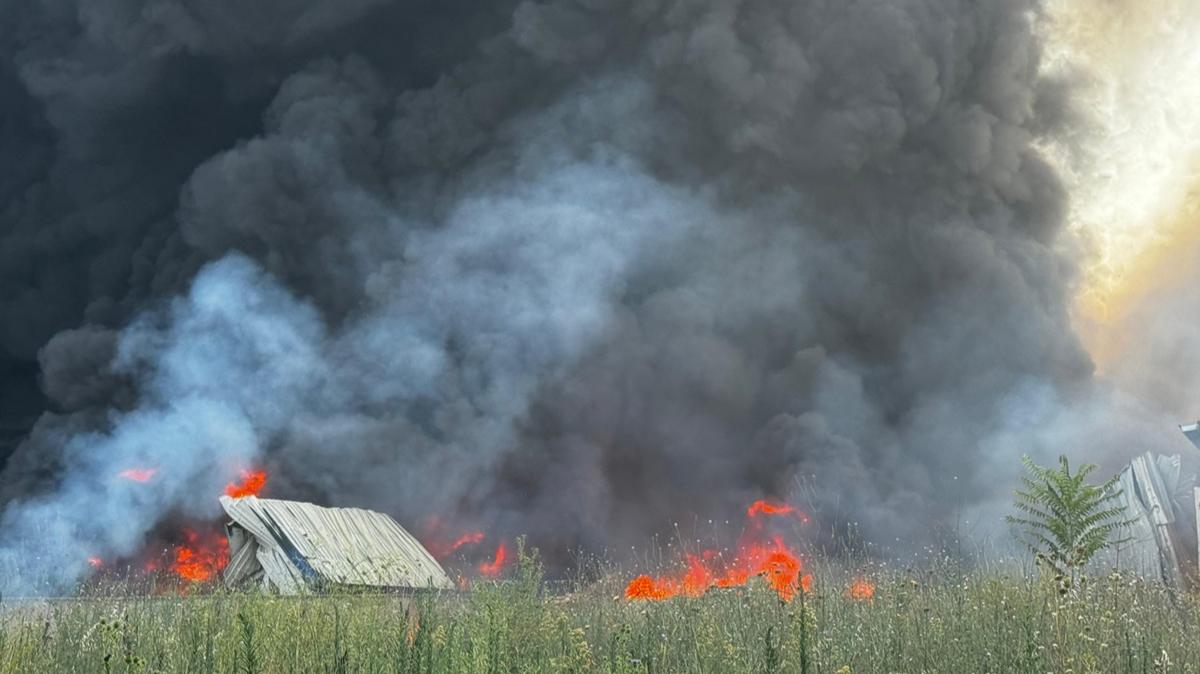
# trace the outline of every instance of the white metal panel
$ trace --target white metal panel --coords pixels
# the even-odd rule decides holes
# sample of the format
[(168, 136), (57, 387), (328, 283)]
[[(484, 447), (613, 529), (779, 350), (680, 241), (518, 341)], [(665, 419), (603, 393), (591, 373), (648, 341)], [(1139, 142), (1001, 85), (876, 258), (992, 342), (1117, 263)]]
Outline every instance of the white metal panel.
[(306, 586), (303, 576), (281, 551), (276, 548), (268, 548), (264, 546), (260, 546), (257, 558), (263, 569), (265, 578), (273, 588), (284, 594), (296, 594), (304, 590)]
[(258, 556), (268, 577), (284, 592), (292, 591), (304, 582), (304, 566), (311, 568), (319, 581), (348, 585), (403, 587), (453, 588), (452, 582), (437, 562), (419, 542), (387, 515), (356, 508), (326, 508), (306, 503), (249, 497), (238, 499), (222, 497), (221, 502), (227, 513), (258, 540), (260, 548)]
[[(1198, 546), (1200, 546), (1200, 487), (1193, 487), (1193, 503), (1196, 515), (1196, 525)], [(1200, 568), (1196, 568), (1192, 570), (1200, 578)], [(1197, 559), (1200, 560), (1200, 547), (1198, 547), (1197, 554)]]
[(1133, 459), (1130, 464), (1130, 468), (1133, 472), (1139, 490), (1142, 501), (1147, 510), (1152, 522), (1157, 526), (1163, 526), (1174, 522), (1175, 518), (1169, 495), (1170, 493), (1158, 468), (1158, 463), (1153, 460), (1153, 456), (1148, 453)]
[(1176, 505), (1172, 503), (1180, 478), (1177, 461), (1162, 461), (1149, 452), (1133, 459), (1120, 476), (1118, 486), (1122, 493), (1120, 498), (1134, 522), (1119, 534), (1130, 539), (1113, 550), (1117, 561), (1123, 568), (1132, 569), (1144, 575), (1160, 578), (1165, 584), (1178, 585), (1181, 579), (1179, 561), (1174, 540), (1175, 536)]
[(1200, 448), (1200, 422), (1190, 423), (1192, 424), (1181, 425), (1180, 429), (1183, 433), (1196, 447)]
[(222, 575), (227, 586), (234, 587), (241, 584), (254, 575), (261, 567), (257, 560), (258, 545), (255, 539), (239, 529), (238, 531), (229, 531), (231, 541), (239, 532), (248, 539), (235, 547), (232, 542), (230, 547), (233, 551)]

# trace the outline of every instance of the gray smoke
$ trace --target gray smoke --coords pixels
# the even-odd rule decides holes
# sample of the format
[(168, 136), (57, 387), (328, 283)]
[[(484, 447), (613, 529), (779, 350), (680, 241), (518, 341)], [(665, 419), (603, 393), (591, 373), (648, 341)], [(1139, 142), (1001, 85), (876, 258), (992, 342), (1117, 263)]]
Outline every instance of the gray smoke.
[[(57, 589), (77, 578), (89, 555), (129, 555), (169, 512), (215, 516), (220, 485), (248, 463), (270, 467), (274, 494), (385, 509), (406, 520), (440, 512), (502, 534), (529, 533), (553, 558), (577, 546), (596, 551), (643, 542), (651, 532), (688, 515), (726, 517), (759, 496), (792, 496), (799, 481), (816, 516), (831, 525), (857, 522), (866, 539), (918, 545), (965, 514), (984, 517), (1009, 488), (1019, 453), (1112, 452), (1160, 420), (1097, 384), (1067, 317), (1076, 268), (1062, 230), (1064, 191), (1032, 146), (1069, 117), (1062, 85), (1038, 78), (1039, 47), (1030, 23), (1038, 3), (919, 0), (892, 3), (759, 0), (558, 0), (536, 3), (308, 2), (42, 2), (0, 32), (8, 69), (0, 74), (2, 148), (23, 161), (1, 174), (3, 348), (13, 373), (38, 357), (46, 412), (6, 463), (0, 559), (30, 584), (48, 571), (29, 560), (59, 559), (48, 581)], [(147, 489), (114, 476), (135, 463), (161, 469)], [(1118, 427), (1098, 441), (1093, 423)]]

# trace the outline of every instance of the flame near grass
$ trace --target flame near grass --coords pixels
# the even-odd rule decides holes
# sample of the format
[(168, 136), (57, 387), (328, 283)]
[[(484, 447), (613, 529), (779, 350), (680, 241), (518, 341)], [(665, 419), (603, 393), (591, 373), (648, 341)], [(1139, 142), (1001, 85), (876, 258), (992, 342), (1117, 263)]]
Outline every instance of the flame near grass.
[(791, 505), (757, 500), (747, 508), (748, 524), (731, 558), (716, 549), (706, 549), (697, 554), (685, 554), (685, 567), (681, 571), (656, 577), (649, 575), (639, 575), (629, 582), (624, 593), (626, 598), (632, 600), (663, 600), (678, 596), (699, 597), (712, 588), (728, 588), (746, 585), (752, 578), (763, 578), (782, 600), (791, 601), (797, 592), (811, 590), (812, 576), (804, 571), (803, 559), (784, 542), (783, 537), (778, 535), (767, 537), (763, 534), (763, 517), (799, 517), (803, 523), (808, 519)]

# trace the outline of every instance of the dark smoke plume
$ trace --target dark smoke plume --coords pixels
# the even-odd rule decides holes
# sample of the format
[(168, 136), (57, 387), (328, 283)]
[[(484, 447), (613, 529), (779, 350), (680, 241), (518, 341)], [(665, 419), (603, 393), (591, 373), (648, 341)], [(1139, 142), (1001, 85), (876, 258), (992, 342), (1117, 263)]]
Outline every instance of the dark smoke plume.
[[(1067, 315), (1076, 269), (1062, 231), (1064, 191), (1033, 145), (1067, 115), (1061, 87), (1039, 78), (1034, 1), (909, 0), (904, 2), (593, 0), (505, 3), (276, 0), (268, 3), (113, 0), (77, 3), (3, 3), (14, 20), (0, 30), (0, 149), (19, 160), (0, 170), (0, 343), (5, 379), (6, 428), (43, 413), (6, 462), (0, 562), (23, 570), (17, 585), (49, 573), (54, 587), (73, 581), (90, 554), (130, 554), (167, 511), (214, 516), (220, 483), (241, 465), (265, 463), (279, 495), (379, 508), (410, 519), (436, 512), (532, 537), (547, 550), (623, 547), (686, 515), (727, 516), (752, 497), (789, 495), (807, 479), (818, 518), (858, 524), (867, 540), (925, 542), (932, 531), (1004, 497), (1019, 452), (1055, 452), (1090, 435), (1090, 424), (1119, 409), (1123, 424), (1104, 440), (1117, 447), (1145, 426), (1145, 413), (1098, 390)], [(162, 468), (149, 490), (113, 478), (132, 463)], [(31, 399), (35, 371), (44, 399)], [(29, 562), (58, 559), (52, 572)]]

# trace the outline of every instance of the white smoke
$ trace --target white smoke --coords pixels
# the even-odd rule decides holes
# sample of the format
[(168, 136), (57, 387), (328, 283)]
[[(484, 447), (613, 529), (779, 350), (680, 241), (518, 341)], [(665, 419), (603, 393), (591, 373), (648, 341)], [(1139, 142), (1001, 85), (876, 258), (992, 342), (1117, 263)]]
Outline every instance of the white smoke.
[[(412, 227), (404, 238), (404, 256), (380, 267), (367, 280), (367, 304), (337, 332), (329, 333), (314, 307), (296, 298), (249, 258), (232, 254), (201, 269), (187, 295), (140, 317), (121, 333), (112, 369), (141, 382), (135, 408), (111, 414), (109, 431), (69, 436), (62, 453), (65, 477), (51, 493), (9, 503), (0, 526), (6, 532), (0, 550), (5, 592), (62, 592), (88, 570), (87, 558), (132, 556), (154, 526), (172, 513), (215, 518), (222, 486), (247, 467), (259, 465), (269, 449), (279, 450), (273, 461), (306, 466), (317, 481), (382, 480), (374, 490), (394, 488), (397, 473), (432, 475), (444, 468), (437, 483), (407, 482), (406, 504), (445, 505), (463, 491), (454, 482), (487, 467), (512, 440), (515, 421), (526, 412), (540, 380), (568, 366), (612, 320), (628, 267), (647, 250), (668, 244), (705, 213), (683, 195), (658, 184), (616, 156), (581, 164), (564, 157), (533, 168), (516, 186), (494, 181), (476, 194), (465, 195), (439, 228)], [(373, 427), (386, 435), (390, 451), (379, 465), (360, 464), (365, 434)], [(156, 470), (145, 484), (120, 478), (119, 472), (136, 467)], [(422, 426), (426, 444), (405, 447), (407, 425)]]

